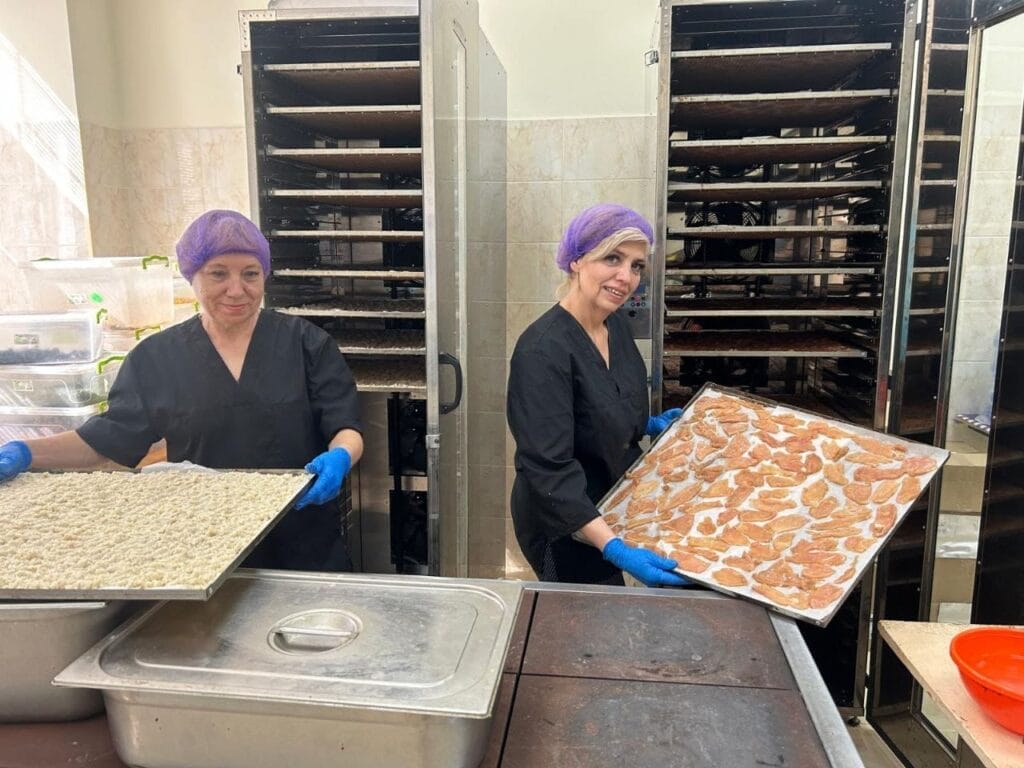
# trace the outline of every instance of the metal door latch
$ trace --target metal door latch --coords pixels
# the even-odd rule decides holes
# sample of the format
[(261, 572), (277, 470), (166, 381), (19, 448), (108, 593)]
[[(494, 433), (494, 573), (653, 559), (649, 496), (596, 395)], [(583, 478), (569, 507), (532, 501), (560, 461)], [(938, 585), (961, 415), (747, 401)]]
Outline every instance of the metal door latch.
[(660, 59), (659, 57), (659, 53), (657, 49), (650, 49), (644, 53), (644, 61), (646, 66), (650, 66), (658, 63)]

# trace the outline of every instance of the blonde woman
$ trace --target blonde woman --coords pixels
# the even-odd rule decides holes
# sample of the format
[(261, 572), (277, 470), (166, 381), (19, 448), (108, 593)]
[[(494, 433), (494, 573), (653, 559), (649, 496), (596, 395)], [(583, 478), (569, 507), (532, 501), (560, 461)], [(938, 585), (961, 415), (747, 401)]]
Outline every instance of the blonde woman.
[(512, 516), (519, 545), (541, 581), (622, 584), (622, 570), (650, 586), (687, 584), (685, 579), (672, 571), (677, 563), (618, 539), (597, 512), (595, 504), (640, 454), (639, 441), (646, 435), (658, 435), (678, 413), (678, 408), (650, 418), (645, 366), (625, 320), (616, 312), (637, 288), (645, 268), (653, 237), (651, 226), (639, 213), (620, 205), (604, 204), (585, 209), (572, 220), (563, 236), (556, 261), (567, 277), (557, 291), (558, 302), (527, 328), (517, 342), (511, 361), (506, 414), (516, 444), (515, 463), (516, 475), (511, 498)]

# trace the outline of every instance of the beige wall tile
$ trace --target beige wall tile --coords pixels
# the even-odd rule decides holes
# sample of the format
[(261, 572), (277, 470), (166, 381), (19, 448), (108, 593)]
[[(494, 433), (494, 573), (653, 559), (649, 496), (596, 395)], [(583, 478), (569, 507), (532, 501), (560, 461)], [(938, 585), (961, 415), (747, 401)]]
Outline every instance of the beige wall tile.
[(1001, 319), (1001, 301), (961, 301), (956, 320), (955, 360), (966, 362), (986, 362), (995, 360)]
[(948, 411), (951, 418), (957, 414), (984, 413), (991, 408), (994, 383), (995, 361), (968, 362), (957, 359), (953, 366)]
[(563, 153), (565, 160), (564, 180), (643, 179), (653, 179), (652, 137), (648, 132), (648, 120), (643, 116), (630, 117), (618, 117), (571, 119), (565, 121)]
[(508, 244), (507, 249), (508, 279), (507, 284), (507, 298), (509, 303), (524, 302), (554, 302), (556, 289), (565, 275), (555, 264), (558, 243), (526, 243)]
[(503, 565), (483, 565), (470, 563), (468, 568), (469, 578), (492, 579), (505, 579), (505, 569)]
[(468, 379), (467, 388), (469, 396), (470, 409), (477, 412), (505, 413), (505, 392), (507, 380), (507, 360), (503, 357), (482, 357), (472, 360), (472, 372)]
[(471, 181), (493, 181), (500, 182), (505, 180), (507, 171), (507, 159), (508, 135), (505, 120), (482, 120), (480, 121), (470, 121), (468, 128), (469, 134), (469, 145), (467, 175)]
[(1009, 235), (1015, 186), (1014, 172), (1011, 166), (1007, 171), (995, 173), (981, 172), (972, 175), (970, 186), (970, 203), (966, 221), (966, 237), (1005, 237)]
[(547, 302), (529, 302), (509, 303), (508, 308), (506, 334), (506, 355), (511, 356), (518, 338), (526, 328), (531, 323), (552, 307), (555, 302), (552, 300)]
[(470, 412), (469, 417), (469, 435), (473, 446), (471, 451), (472, 463), (477, 466), (490, 466), (499, 467), (505, 465), (505, 444), (501, 436), (505, 433), (505, 418), (504, 413), (492, 413)]
[[(969, 264), (965, 259), (965, 269), (961, 278), (960, 301), (993, 301), (1002, 303), (1007, 275), (1006, 265), (998, 266), (992, 266), (981, 264)], [(1009, 242), (1000, 238), (984, 238), (984, 240), (1003, 241), (1003, 260), (1005, 263)], [(968, 250), (972, 244), (968, 242), (967, 246)]]
[(507, 185), (508, 194), (507, 223), (508, 242), (513, 243), (557, 241), (561, 237), (562, 225), (562, 183), (557, 181), (547, 182), (512, 182)]
[(467, 232), (469, 240), (475, 242), (506, 243), (506, 219), (500, 213), (507, 211), (507, 186), (501, 182), (469, 182), (467, 191), (469, 203), (467, 212), (468, 222)]
[(469, 294), (473, 300), (504, 303), (508, 299), (507, 284), (507, 248), (503, 243), (469, 242), (467, 255), (468, 263), (467, 277)]
[(470, 360), (501, 355), (500, 347), (494, 347), (506, 334), (506, 320), (505, 309), (506, 305), (502, 302), (471, 301), (468, 308), (469, 313), (468, 317), (469, 339), (468, 348)]
[(482, 565), (498, 568), (504, 564), (506, 548), (503, 535), (501, 538), (477, 540), (470, 539), (468, 557), (470, 567)]
[(562, 199), (562, 218), (567, 223), (577, 214), (585, 208), (600, 203), (617, 203), (635, 209), (653, 223), (654, 199), (654, 186), (651, 180), (624, 179), (624, 180), (570, 181), (563, 182)]
[(508, 151), (507, 158), (507, 181), (514, 182), (545, 181), (560, 180), (563, 176), (563, 121), (556, 119), (546, 120), (509, 120), (507, 140)]
[[(469, 495), (471, 500), (486, 494), (497, 495), (503, 498), (508, 496), (506, 467), (494, 465), (482, 465), (471, 462), (469, 468)], [(499, 516), (503, 518), (507, 516), (503, 512)]]

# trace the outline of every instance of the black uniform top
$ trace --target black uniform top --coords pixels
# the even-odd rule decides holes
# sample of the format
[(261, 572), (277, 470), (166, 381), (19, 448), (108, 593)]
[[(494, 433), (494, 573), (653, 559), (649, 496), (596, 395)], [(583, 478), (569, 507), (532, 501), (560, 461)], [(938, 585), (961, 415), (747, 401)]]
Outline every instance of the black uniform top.
[(516, 443), (515, 464), (516, 474), (510, 505), (518, 543), (541, 580), (601, 582), (619, 573), (591, 546), (574, 542), (569, 536), (598, 515), (595, 505), (640, 454), (639, 444), (649, 415), (646, 370), (625, 320), (614, 313), (605, 321), (609, 334), (609, 365), (581, 326), (570, 313), (557, 304), (527, 328), (517, 342), (511, 361), (507, 401), (507, 420)]
[[(325, 449), (337, 432), (345, 428), (361, 431), (355, 382), (335, 342), (327, 333), (305, 320), (263, 309), (257, 320), (239, 379), (235, 380), (213, 345), (198, 316), (142, 340), (126, 357), (110, 390), (107, 411), (90, 419), (76, 431), (95, 451), (125, 466), (136, 466), (154, 442), (165, 437), (169, 462), (189, 461), (209, 467), (245, 469), (300, 468)], [(271, 550), (291, 546), (283, 539), (341, 537), (336, 503), (318, 512), (311, 507), (288, 514), (265, 542)], [(338, 541), (294, 542), (299, 550), (257, 563), (266, 567), (338, 567)], [(318, 519), (326, 528), (312, 532), (308, 530)]]

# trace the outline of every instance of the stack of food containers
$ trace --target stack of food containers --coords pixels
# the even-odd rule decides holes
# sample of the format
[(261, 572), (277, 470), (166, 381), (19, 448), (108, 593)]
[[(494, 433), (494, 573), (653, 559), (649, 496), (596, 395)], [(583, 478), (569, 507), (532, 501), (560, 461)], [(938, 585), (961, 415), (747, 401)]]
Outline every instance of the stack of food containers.
[(54, 286), (65, 297), (65, 309), (102, 309), (104, 316), (104, 335), (102, 347), (105, 352), (122, 354), (130, 350), (143, 337), (173, 323), (175, 319), (173, 275), (169, 258), (152, 254), (146, 257), (120, 257), (67, 260), (44, 260), (33, 262), (29, 265), (43, 281)]
[(76, 428), (102, 409), (122, 355), (101, 356), (102, 311), (91, 310), (60, 313), (0, 314), (0, 442), (41, 437)]

